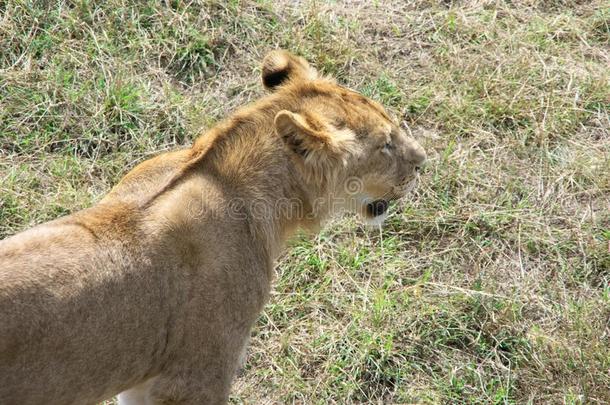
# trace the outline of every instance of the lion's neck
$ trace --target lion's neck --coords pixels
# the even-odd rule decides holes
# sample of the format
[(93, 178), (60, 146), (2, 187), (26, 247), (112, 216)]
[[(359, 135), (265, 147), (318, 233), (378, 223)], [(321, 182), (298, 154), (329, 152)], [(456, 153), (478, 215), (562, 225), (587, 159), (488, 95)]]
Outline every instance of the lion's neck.
[(277, 112), (283, 109), (294, 109), (295, 106), (275, 95), (271, 95), (250, 107), (244, 108), (197, 140), (193, 148), (208, 148), (198, 172), (212, 174), (224, 188), (229, 201), (224, 202), (233, 209), (242, 208), (251, 231), (263, 244), (270, 257), (274, 259), (279, 255), (286, 239), (290, 237), (298, 228), (316, 229), (325, 216), (325, 212), (319, 212), (317, 201), (321, 200), (326, 191), (319, 185), (305, 179), (276, 133), (273, 122)]

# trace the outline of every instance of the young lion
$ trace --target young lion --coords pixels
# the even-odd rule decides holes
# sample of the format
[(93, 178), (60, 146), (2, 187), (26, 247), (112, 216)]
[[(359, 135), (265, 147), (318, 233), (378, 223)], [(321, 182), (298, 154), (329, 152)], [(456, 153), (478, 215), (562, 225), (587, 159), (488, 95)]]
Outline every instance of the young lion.
[(269, 295), (274, 263), (286, 238), (297, 228), (316, 229), (325, 218), (339, 211), (357, 212), (368, 222), (381, 224), (392, 200), (402, 197), (413, 185), (426, 153), (394, 124), (380, 105), (325, 78), (320, 78), (304, 59), (281, 50), (266, 55), (262, 67), (262, 83), (272, 93), (241, 110), (197, 139), (192, 148), (162, 154), (137, 166), (96, 206), (33, 228), (0, 242), (0, 404), (92, 404), (119, 393), (119, 404), (221, 404), (227, 401), (230, 385), (253, 325)]

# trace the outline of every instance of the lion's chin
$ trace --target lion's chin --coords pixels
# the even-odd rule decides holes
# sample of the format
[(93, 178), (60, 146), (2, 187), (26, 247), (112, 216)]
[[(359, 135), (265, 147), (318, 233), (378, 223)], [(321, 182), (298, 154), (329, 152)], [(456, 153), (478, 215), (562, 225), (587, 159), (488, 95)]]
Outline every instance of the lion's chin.
[(383, 214), (376, 216), (372, 217), (368, 216), (362, 216), (362, 222), (363, 222), (365, 226), (373, 228), (378, 228), (382, 226), (389, 215), (389, 212), (386, 210)]

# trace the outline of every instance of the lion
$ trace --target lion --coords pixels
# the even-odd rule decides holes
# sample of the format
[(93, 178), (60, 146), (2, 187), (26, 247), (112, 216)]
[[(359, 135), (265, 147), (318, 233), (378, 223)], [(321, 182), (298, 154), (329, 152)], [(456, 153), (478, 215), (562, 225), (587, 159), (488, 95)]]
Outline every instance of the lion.
[(228, 400), (232, 379), (241, 363), (252, 327), (269, 297), (276, 260), (287, 238), (300, 228), (314, 232), (330, 217), (346, 211), (357, 213), (367, 222), (378, 226), (385, 219), (391, 202), (405, 196), (414, 185), (427, 154), (395, 124), (381, 105), (320, 75), (305, 60), (284, 50), (271, 51), (262, 61), (262, 81), (269, 94), (241, 109), (199, 137), (190, 148), (164, 153), (136, 166), (95, 206), (32, 228), (0, 242), (0, 404), (93, 404), (118, 394), (119, 404), (225, 404)]

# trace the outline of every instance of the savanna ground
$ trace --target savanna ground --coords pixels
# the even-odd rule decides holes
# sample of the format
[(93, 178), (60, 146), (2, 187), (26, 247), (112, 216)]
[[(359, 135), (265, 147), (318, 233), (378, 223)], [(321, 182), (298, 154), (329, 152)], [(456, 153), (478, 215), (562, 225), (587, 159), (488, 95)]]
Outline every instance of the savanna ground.
[(451, 404), (610, 404), (610, 84), (610, 3), (606, 1), (533, 0), (495, 1), (228, 1), (0, 1), (0, 238), (94, 203), (135, 164), (159, 152), (187, 145), (204, 129), (262, 93), (257, 66), (265, 52), (280, 46), (305, 56), (323, 72), (385, 104), (426, 149), (430, 157), (417, 193), (395, 209), (384, 230), (364, 230), (351, 216), (332, 223), (319, 237), (298, 237), (278, 264), (275, 292), (254, 330), (246, 368), (235, 383), (231, 401), (236, 404), (416, 403)]

